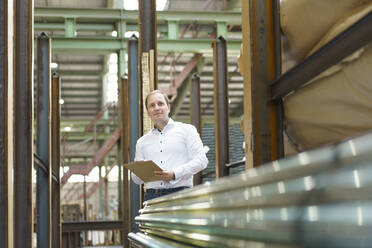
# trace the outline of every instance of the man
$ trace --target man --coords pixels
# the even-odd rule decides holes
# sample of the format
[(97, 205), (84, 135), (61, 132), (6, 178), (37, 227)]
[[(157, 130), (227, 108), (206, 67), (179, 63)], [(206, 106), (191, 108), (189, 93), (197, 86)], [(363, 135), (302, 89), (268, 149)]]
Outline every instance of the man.
[[(135, 161), (151, 160), (164, 170), (155, 172), (161, 179), (161, 181), (149, 182), (144, 184), (145, 190), (144, 201), (149, 200), (161, 196), (176, 192), (193, 186), (193, 175), (206, 168), (208, 160), (203, 149), (203, 145), (199, 135), (196, 129), (193, 125), (173, 121), (169, 116), (170, 106), (167, 96), (158, 90), (155, 90), (146, 97), (145, 105), (149, 116), (154, 124), (154, 128), (144, 135), (137, 141), (136, 148)], [(142, 180), (132, 173), (132, 179), (137, 184), (143, 184)]]

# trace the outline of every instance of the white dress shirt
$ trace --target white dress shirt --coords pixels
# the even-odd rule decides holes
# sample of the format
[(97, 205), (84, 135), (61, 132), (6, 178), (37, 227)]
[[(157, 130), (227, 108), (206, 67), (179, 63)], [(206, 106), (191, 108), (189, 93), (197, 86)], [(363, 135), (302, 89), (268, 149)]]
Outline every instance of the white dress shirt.
[[(193, 187), (193, 175), (206, 168), (208, 161), (204, 151), (202, 142), (196, 128), (192, 125), (174, 121), (170, 118), (166, 126), (161, 131), (156, 128), (154, 128), (143, 136), (137, 141), (136, 148), (135, 161), (140, 161), (151, 160), (164, 170), (173, 171), (176, 178), (170, 182), (158, 181), (145, 183), (145, 189), (153, 188), (157, 189), (162, 188), (174, 188), (184, 186)], [(133, 173), (131, 173), (133, 181), (137, 184), (141, 184), (144, 182)]]

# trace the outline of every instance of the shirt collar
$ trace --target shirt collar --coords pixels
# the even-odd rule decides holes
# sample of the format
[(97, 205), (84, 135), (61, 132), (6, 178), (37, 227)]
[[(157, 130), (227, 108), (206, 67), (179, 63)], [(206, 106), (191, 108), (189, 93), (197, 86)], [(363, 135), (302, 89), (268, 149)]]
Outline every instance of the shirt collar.
[[(168, 127), (166, 126), (170, 126), (174, 124), (175, 123), (173, 119), (171, 118), (169, 118), (167, 123), (163, 129), (163, 131)], [(154, 126), (152, 130), (152, 132), (163, 132), (161, 131)]]

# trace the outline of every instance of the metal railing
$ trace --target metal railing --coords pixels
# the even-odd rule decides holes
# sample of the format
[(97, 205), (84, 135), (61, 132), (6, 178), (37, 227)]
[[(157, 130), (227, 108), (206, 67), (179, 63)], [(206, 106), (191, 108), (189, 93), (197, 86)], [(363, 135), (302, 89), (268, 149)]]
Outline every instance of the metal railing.
[(145, 202), (145, 206), (135, 220), (141, 232), (129, 234), (129, 239), (134, 246), (139, 245), (144, 247), (189, 246), (214, 247), (362, 247), (372, 243), (372, 179), (372, 133), (340, 143), (296, 155), (289, 158), (268, 163), (258, 168), (251, 169), (243, 173), (216, 181), (206, 185), (200, 185), (191, 189)]

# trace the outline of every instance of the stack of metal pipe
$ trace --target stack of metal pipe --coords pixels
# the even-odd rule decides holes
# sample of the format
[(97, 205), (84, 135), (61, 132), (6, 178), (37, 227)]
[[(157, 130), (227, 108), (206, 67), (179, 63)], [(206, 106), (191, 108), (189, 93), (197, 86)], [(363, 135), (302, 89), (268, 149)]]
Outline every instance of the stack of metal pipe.
[(141, 232), (128, 234), (133, 246), (146, 247), (188, 247), (192, 246), (209, 247), (350, 247), (370, 247), (372, 240), (372, 133), (319, 149), (306, 152), (284, 159), (272, 162), (237, 175), (224, 178), (167, 196), (145, 202), (145, 206), (135, 220)]

